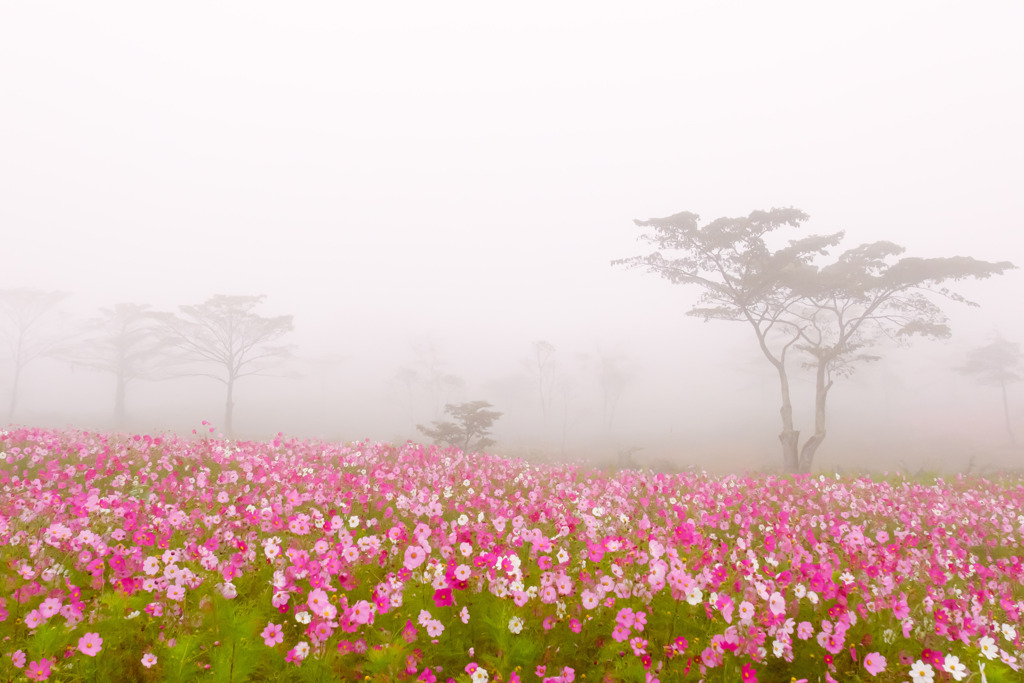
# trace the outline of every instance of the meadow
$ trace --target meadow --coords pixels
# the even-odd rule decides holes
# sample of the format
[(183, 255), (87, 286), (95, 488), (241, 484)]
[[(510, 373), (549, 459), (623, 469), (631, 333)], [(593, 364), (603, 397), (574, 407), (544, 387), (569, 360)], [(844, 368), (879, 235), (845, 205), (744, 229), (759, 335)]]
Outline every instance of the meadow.
[(601, 470), (581, 464), (542, 464), (416, 444), (334, 443), (279, 437), (263, 442), (11, 427), (0, 434), (0, 680), (73, 681), (597, 681), (1019, 681), (1024, 600), (1024, 481), (1021, 477), (779, 476)]

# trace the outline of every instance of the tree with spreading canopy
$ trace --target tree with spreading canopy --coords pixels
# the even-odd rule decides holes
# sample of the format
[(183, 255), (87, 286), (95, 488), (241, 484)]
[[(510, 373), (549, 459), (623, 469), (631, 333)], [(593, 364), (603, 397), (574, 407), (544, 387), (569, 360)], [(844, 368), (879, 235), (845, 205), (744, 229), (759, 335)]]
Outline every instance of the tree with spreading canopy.
[(480, 400), (457, 404), (445, 404), (444, 413), (451, 415), (454, 421), (433, 421), (431, 427), (417, 425), (417, 429), (433, 440), (435, 444), (447, 444), (468, 453), (481, 451), (494, 445), (495, 441), (489, 437), (492, 425), (503, 413), (489, 409), (493, 407), (489, 402)]
[(180, 314), (166, 313), (154, 314), (162, 327), (162, 339), (180, 352), (179, 361), (186, 363), (213, 366), (214, 370), (209, 372), (179, 373), (210, 377), (225, 384), (227, 389), (224, 427), (226, 435), (233, 436), (234, 389), (236, 381), (246, 376), (270, 374), (270, 370), (281, 365), (291, 354), (289, 346), (272, 344), (293, 329), (293, 315), (265, 317), (252, 311), (266, 296), (238, 296), (216, 295), (201, 304), (179, 306)]
[[(836, 379), (850, 375), (858, 365), (879, 358), (868, 351), (884, 338), (901, 341), (916, 335), (941, 339), (951, 334), (947, 318), (933, 299), (937, 297), (974, 306), (978, 305), (947, 289), (944, 284), (967, 279), (984, 279), (1016, 267), (1010, 262), (991, 263), (961, 256), (940, 258), (901, 257), (905, 248), (884, 240), (846, 249), (832, 262), (818, 263), (844, 239), (844, 232), (804, 236), (772, 249), (780, 239), (772, 233), (786, 228), (799, 229), (809, 216), (796, 208), (775, 208), (736, 218), (723, 217), (701, 226), (698, 214), (683, 212), (668, 217), (634, 221), (638, 227), (649, 229), (639, 237), (656, 248), (653, 253), (611, 261), (615, 264), (655, 273), (674, 284), (696, 285), (702, 293), (688, 314), (705, 320), (739, 321), (751, 327), (761, 352), (778, 375), (781, 398), (781, 443), (784, 469), (788, 472), (809, 472), (816, 452), (826, 436), (826, 408), (828, 395)], [(814, 374), (814, 432), (800, 447), (800, 433), (795, 427), (790, 383), (791, 361), (798, 352), (803, 354), (804, 366)]]
[(1020, 371), (1024, 358), (1019, 344), (1008, 341), (1000, 335), (996, 335), (989, 343), (969, 352), (967, 363), (955, 369), (964, 374), (973, 376), (982, 384), (998, 386), (1001, 391), (1005, 426), (1010, 444), (1015, 447), (1017, 443), (1012, 426), (1008, 398), (1007, 385), (1024, 379)]

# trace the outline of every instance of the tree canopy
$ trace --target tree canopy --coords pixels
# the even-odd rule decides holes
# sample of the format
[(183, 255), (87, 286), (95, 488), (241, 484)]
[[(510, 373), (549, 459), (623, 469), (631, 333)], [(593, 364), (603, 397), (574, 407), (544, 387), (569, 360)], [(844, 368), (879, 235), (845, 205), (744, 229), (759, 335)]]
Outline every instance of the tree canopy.
[[(845, 232), (798, 237), (773, 248), (779, 230), (799, 230), (809, 215), (795, 208), (775, 208), (736, 218), (719, 218), (702, 226), (697, 214), (685, 212), (662, 218), (635, 221), (636, 226), (647, 229), (639, 238), (656, 248), (652, 253), (612, 261), (613, 265), (644, 269), (676, 284), (696, 285), (701, 291), (698, 301), (687, 313), (705, 320), (741, 321), (751, 327), (762, 354), (775, 369), (780, 381), (783, 461), (786, 471), (808, 471), (825, 434), (826, 400), (836, 378), (852, 373), (857, 365), (878, 358), (867, 351), (882, 338), (901, 340), (912, 336), (945, 337), (950, 334), (949, 322), (934, 298), (976, 305), (946, 288), (945, 284), (966, 279), (984, 279), (1016, 267), (1008, 262), (993, 263), (962, 256), (943, 258), (902, 257), (905, 248), (884, 240), (846, 249), (831, 261), (825, 259), (843, 242)], [(793, 352), (803, 352), (804, 364), (815, 373), (815, 431), (798, 451), (799, 433), (794, 427), (789, 374)]]
[(447, 444), (466, 452), (481, 451), (495, 444), (494, 440), (489, 438), (492, 425), (503, 413), (491, 410), (492, 406), (489, 402), (480, 400), (457, 404), (446, 404), (444, 412), (452, 416), (455, 421), (433, 421), (431, 427), (417, 425), (418, 429), (425, 435), (433, 439), (436, 444)]

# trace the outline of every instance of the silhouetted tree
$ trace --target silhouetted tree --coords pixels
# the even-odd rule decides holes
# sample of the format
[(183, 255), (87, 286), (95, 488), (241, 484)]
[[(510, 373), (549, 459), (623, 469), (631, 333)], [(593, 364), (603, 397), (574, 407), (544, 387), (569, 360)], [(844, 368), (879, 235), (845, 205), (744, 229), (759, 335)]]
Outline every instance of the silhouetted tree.
[(1024, 379), (1018, 370), (1021, 366), (1024, 358), (1019, 344), (1010, 342), (998, 334), (990, 343), (969, 352), (967, 364), (956, 368), (959, 372), (973, 376), (981, 383), (1000, 387), (1004, 412), (1005, 425), (1011, 446), (1016, 446), (1016, 439), (1012, 427), (1008, 402), (1007, 385)]
[(44, 291), (27, 288), (0, 290), (0, 333), (8, 343), (14, 370), (6, 420), (12, 420), (16, 411), (21, 377), (24, 368), (33, 361), (56, 350), (66, 336), (45, 327), (46, 318), (54, 313), (55, 306), (67, 297), (68, 293), (56, 291)]
[(181, 373), (210, 377), (225, 384), (227, 388), (224, 429), (229, 436), (233, 434), (234, 385), (237, 380), (249, 375), (266, 375), (291, 355), (289, 347), (271, 344), (293, 329), (292, 316), (263, 317), (252, 311), (266, 296), (237, 296), (215, 295), (202, 304), (179, 306), (180, 314), (165, 313), (155, 314), (162, 326), (163, 340), (181, 351), (183, 361), (215, 366), (214, 372)]
[(114, 416), (118, 427), (124, 426), (127, 385), (135, 379), (158, 379), (160, 369), (165, 366), (167, 343), (159, 337), (157, 323), (147, 305), (131, 303), (120, 303), (111, 308), (100, 309), (100, 316), (87, 321), (83, 337), (78, 341), (67, 344), (55, 354), (66, 361), (115, 375)]
[[(695, 285), (703, 291), (698, 302), (687, 314), (709, 320), (741, 321), (751, 326), (763, 355), (776, 370), (780, 382), (782, 430), (779, 436), (786, 471), (809, 471), (816, 451), (826, 436), (826, 400), (835, 378), (851, 373), (857, 364), (878, 358), (865, 352), (880, 337), (903, 339), (915, 334), (930, 337), (949, 336), (948, 321), (928, 294), (976, 306), (941, 286), (945, 282), (973, 278), (986, 278), (1016, 267), (1009, 262), (989, 263), (968, 257), (888, 259), (902, 254), (905, 249), (885, 240), (845, 250), (834, 262), (819, 267), (813, 262), (841, 242), (844, 232), (802, 237), (773, 252), (765, 239), (782, 227), (798, 228), (809, 216), (795, 208), (756, 211), (743, 218), (720, 218), (702, 227), (696, 214), (685, 212), (664, 218), (634, 221), (638, 227), (651, 229), (640, 237), (658, 249), (649, 255), (616, 260), (611, 264), (642, 268), (674, 283)], [(806, 353), (815, 376), (815, 431), (799, 450), (799, 432), (794, 427), (789, 379), (788, 352), (793, 349)]]
[(492, 406), (486, 401), (479, 400), (458, 404), (445, 404), (445, 413), (451, 415), (455, 421), (434, 421), (431, 428), (417, 424), (417, 429), (433, 440), (435, 444), (447, 444), (468, 453), (481, 451), (494, 445), (494, 441), (489, 438), (492, 425), (503, 413), (491, 410)]

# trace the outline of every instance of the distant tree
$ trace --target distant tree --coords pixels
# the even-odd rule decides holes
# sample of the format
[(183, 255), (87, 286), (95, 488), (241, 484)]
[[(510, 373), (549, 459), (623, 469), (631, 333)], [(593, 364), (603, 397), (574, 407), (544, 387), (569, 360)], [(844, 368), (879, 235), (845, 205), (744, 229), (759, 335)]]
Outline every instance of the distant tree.
[(56, 291), (45, 291), (27, 288), (0, 290), (0, 333), (8, 343), (14, 370), (6, 420), (12, 420), (16, 412), (22, 372), (28, 364), (57, 350), (66, 336), (45, 326), (47, 319), (53, 315), (56, 305), (67, 297), (68, 293)]
[(1017, 442), (1012, 427), (1008, 402), (1007, 385), (1024, 379), (1020, 371), (1024, 357), (1019, 344), (1010, 342), (998, 334), (991, 342), (970, 352), (966, 364), (955, 369), (962, 373), (973, 376), (982, 384), (998, 386), (1001, 390), (1005, 425), (1011, 446), (1016, 446)]
[(404, 399), (407, 405), (409, 422), (410, 425), (416, 425), (415, 415), (416, 401), (415, 397), (418, 380), (418, 374), (416, 370), (408, 366), (402, 366), (395, 374), (391, 381), (392, 386), (396, 385), (400, 387), (404, 394)]
[[(677, 284), (696, 285), (703, 293), (688, 314), (708, 320), (739, 321), (751, 326), (761, 352), (778, 374), (781, 397), (782, 431), (779, 435), (786, 472), (809, 472), (817, 449), (826, 436), (826, 400), (836, 378), (851, 374), (857, 365), (878, 358), (865, 352), (882, 337), (901, 340), (917, 334), (927, 337), (949, 336), (948, 320), (929, 295), (974, 305), (940, 285), (968, 278), (983, 279), (1016, 267), (1009, 262), (989, 263), (968, 257), (888, 259), (902, 254), (905, 249), (885, 240), (845, 250), (834, 262), (819, 267), (814, 262), (842, 241), (844, 232), (803, 237), (773, 251), (768, 244), (771, 233), (784, 227), (799, 228), (809, 216), (795, 208), (753, 212), (745, 218), (720, 218), (702, 227), (696, 214), (685, 212), (666, 217), (634, 222), (638, 227), (651, 229), (640, 237), (658, 249), (649, 255), (616, 260), (612, 264), (644, 269)], [(794, 426), (789, 373), (790, 350), (802, 351), (815, 377), (814, 432), (799, 449), (799, 432)]]
[(486, 401), (479, 400), (458, 404), (446, 404), (444, 413), (451, 415), (455, 421), (434, 421), (431, 427), (417, 425), (418, 430), (433, 440), (435, 444), (447, 444), (468, 453), (481, 451), (494, 445), (495, 441), (489, 438), (492, 425), (503, 413), (491, 410), (492, 406)]
[(554, 346), (546, 341), (540, 340), (532, 343), (531, 348), (532, 352), (528, 363), (528, 367), (536, 388), (542, 414), (543, 426), (546, 432), (548, 427), (557, 366), (554, 356), (556, 350)]
[(118, 427), (124, 426), (127, 385), (135, 379), (159, 379), (161, 369), (165, 366), (167, 343), (159, 336), (157, 323), (147, 305), (131, 303), (120, 303), (111, 308), (100, 309), (100, 315), (87, 322), (82, 338), (64, 345), (55, 355), (69, 362), (115, 375), (114, 417)]
[(212, 366), (216, 369), (210, 372), (180, 373), (210, 377), (225, 384), (227, 388), (224, 429), (229, 436), (233, 435), (234, 388), (236, 381), (246, 376), (270, 374), (270, 370), (281, 365), (291, 354), (289, 346), (272, 344), (293, 329), (293, 315), (264, 317), (253, 312), (254, 308), (264, 300), (265, 296), (236, 296), (216, 295), (201, 304), (179, 306), (180, 314), (162, 313), (155, 315), (161, 324), (163, 341), (181, 351), (181, 361)]
[(447, 372), (447, 365), (442, 359), (435, 345), (431, 342), (418, 345), (415, 349), (417, 357), (413, 368), (405, 367), (400, 369), (398, 379), (405, 384), (416, 380), (428, 396), (434, 419), (439, 418), (444, 412), (443, 408), (453, 394), (464, 387), (464, 380), (457, 375)]
[(596, 377), (602, 400), (602, 412), (605, 430), (611, 434), (614, 419), (620, 399), (630, 380), (630, 371), (626, 368), (626, 356), (619, 352), (614, 352), (599, 351), (596, 360)]

